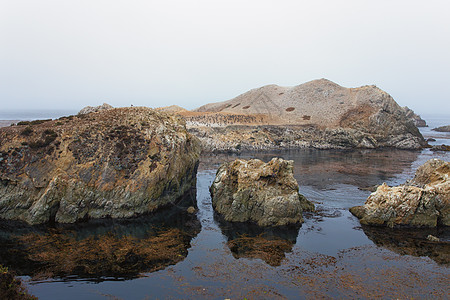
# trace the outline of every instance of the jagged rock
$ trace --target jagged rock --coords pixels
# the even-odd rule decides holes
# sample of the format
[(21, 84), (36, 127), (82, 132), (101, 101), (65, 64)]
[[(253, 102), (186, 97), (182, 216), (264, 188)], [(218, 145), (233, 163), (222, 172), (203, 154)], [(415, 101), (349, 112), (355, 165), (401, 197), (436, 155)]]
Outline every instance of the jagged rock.
[(87, 106), (80, 110), (78, 114), (79, 115), (89, 114), (89, 113), (102, 111), (104, 110), (108, 110), (113, 108), (114, 107), (106, 103), (103, 103), (102, 105), (94, 107), (90, 106)]
[(365, 86), (358, 88), (345, 88), (325, 79), (319, 79), (293, 87), (282, 87), (275, 85), (270, 85), (249, 91), (231, 100), (204, 105), (193, 112), (179, 112), (186, 119), (189, 130), (199, 138), (207, 151), (227, 151), (258, 150), (313, 147), (323, 149), (337, 148), (338, 149), (391, 147), (405, 149), (418, 149), (426, 145), (421, 133), (406, 114), (404, 109), (398, 105), (390, 95), (375, 86)]
[(293, 161), (287, 161), (280, 158), (273, 158), (268, 164), (256, 158), (248, 161), (239, 159), (232, 162), (223, 164), (218, 170), (214, 181), (210, 189), (212, 197), (212, 204), (215, 211), (222, 215), (226, 221), (235, 222), (253, 222), (261, 226), (281, 226), (303, 223), (302, 212), (314, 210), (314, 205), (299, 193), (298, 184), (293, 175)]
[(400, 186), (394, 187), (389, 187), (385, 183), (378, 187), (377, 191), (370, 195), (363, 206), (351, 207), (350, 212), (360, 219), (361, 224), (370, 225), (379, 225), (391, 227), (402, 225), (416, 227), (435, 227), (439, 225), (450, 226), (450, 163), (442, 160), (435, 159), (431, 159), (417, 169), (414, 179)]
[(442, 132), (450, 132), (450, 125), (446, 125), (448, 126), (443, 126), (432, 129), (433, 131)]
[(148, 108), (133, 107), (104, 110), (96, 113), (67, 117), (30, 126), (13, 126), (0, 129), (0, 218), (26, 221), (31, 224), (38, 224), (53, 221), (63, 223), (71, 223), (89, 218), (126, 218), (151, 212), (174, 201), (195, 185), (200, 146), (198, 139), (192, 136), (187, 132), (184, 121), (179, 117), (156, 112)]
[(403, 108), (407, 117), (411, 119), (414, 123), (416, 127), (428, 127), (425, 120), (424, 120), (417, 114), (412, 110), (409, 107), (405, 106)]

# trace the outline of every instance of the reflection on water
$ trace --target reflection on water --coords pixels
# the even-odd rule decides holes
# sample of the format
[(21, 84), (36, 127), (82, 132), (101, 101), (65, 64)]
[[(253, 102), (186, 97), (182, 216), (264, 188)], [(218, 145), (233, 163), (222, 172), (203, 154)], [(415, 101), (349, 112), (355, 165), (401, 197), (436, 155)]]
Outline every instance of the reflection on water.
[(186, 209), (190, 206), (196, 206), (195, 190), (174, 206), (148, 216), (125, 220), (96, 220), (83, 224), (61, 225), (55, 228), (25, 226), (14, 222), (2, 223), (0, 229), (0, 261), (21, 275), (33, 276), (35, 279), (56, 277), (68, 280), (77, 278), (97, 281), (138, 277), (142, 273), (156, 271), (183, 260), (187, 255), (191, 240), (201, 231), (201, 226), (196, 214), (188, 213)]
[(237, 158), (247, 159), (256, 158), (267, 161), (274, 157), (281, 157), (285, 159), (293, 159), (295, 176), (301, 185), (312, 186), (320, 190), (325, 190), (336, 184), (350, 184), (360, 188), (366, 188), (380, 183), (401, 172), (417, 159), (420, 153), (419, 151), (397, 150), (328, 150), (302, 149), (298, 150), (260, 153), (243, 153), (238, 155), (218, 154), (205, 155), (200, 164), (199, 170), (213, 169), (217, 169), (220, 164), (226, 161), (231, 161)]
[(299, 226), (281, 227), (276, 228), (270, 227), (266, 228), (260, 227), (255, 224), (234, 222), (234, 223), (225, 221), (221, 216), (215, 214), (214, 219), (218, 224), (222, 232), (227, 237), (227, 245), (230, 249), (234, 258), (238, 259), (242, 257), (249, 258), (257, 258), (261, 259), (271, 266), (279, 266), (285, 257), (285, 253), (291, 252), (298, 236)]
[[(421, 257), (426, 256), (431, 258), (439, 264), (450, 264), (450, 228), (426, 229), (390, 229), (367, 226), (362, 226), (365, 234), (378, 246), (380, 246), (402, 255), (409, 255)], [(442, 242), (433, 242), (426, 239), (429, 234), (439, 237)]]

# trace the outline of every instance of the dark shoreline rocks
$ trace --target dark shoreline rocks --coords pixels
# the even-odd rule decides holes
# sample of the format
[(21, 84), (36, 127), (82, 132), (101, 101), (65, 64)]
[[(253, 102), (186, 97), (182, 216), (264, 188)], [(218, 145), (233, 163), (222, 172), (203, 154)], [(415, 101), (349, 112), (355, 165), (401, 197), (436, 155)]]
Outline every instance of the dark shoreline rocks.
[(450, 125), (446, 125), (448, 126), (442, 126), (435, 128), (431, 129), (434, 131), (441, 132), (450, 132)]
[(251, 222), (261, 226), (284, 226), (303, 223), (302, 212), (314, 210), (314, 205), (298, 192), (298, 184), (293, 175), (293, 161), (286, 161), (280, 158), (273, 158), (270, 162), (265, 163), (257, 159), (247, 161), (238, 159), (232, 162), (223, 164), (218, 170), (214, 181), (210, 189), (213, 208), (218, 213), (228, 222)]
[(0, 129), (0, 218), (24, 221), (31, 224), (39, 224), (48, 222), (71, 223), (93, 218), (127, 218), (152, 212), (159, 208), (171, 203), (195, 186), (197, 166), (201, 149), (198, 140), (187, 132), (184, 121), (180, 117), (156, 112), (150, 108), (133, 107), (127, 108), (110, 109), (78, 116), (64, 117), (54, 121), (36, 122), (27, 126), (13, 126)]
[(400, 186), (394, 187), (389, 187), (385, 183), (378, 187), (376, 191), (370, 195), (364, 205), (350, 208), (350, 212), (358, 218), (363, 225), (371, 225), (393, 227), (401, 226), (420, 227), (450, 226), (450, 163), (442, 160), (435, 159), (431, 159), (417, 169), (414, 179)]

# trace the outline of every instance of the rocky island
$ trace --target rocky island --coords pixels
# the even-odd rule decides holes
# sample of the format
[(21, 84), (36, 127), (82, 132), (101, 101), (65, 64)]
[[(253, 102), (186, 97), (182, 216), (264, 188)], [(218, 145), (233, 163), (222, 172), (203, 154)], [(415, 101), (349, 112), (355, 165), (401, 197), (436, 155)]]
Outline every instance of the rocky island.
[(201, 149), (198, 139), (187, 132), (184, 120), (176, 116), (141, 107), (122, 108), (108, 109), (52, 120), (21, 122), (19, 126), (0, 128), (0, 219), (21, 220), (31, 224), (39, 224), (49, 222), (70, 223), (93, 218), (126, 218), (152, 212), (173, 202), (195, 186), (197, 166)]
[(406, 115), (406, 111), (396, 103), (390, 95), (373, 85), (356, 88), (345, 88), (325, 79), (311, 81), (294, 87), (285, 87), (270, 85), (251, 90), (231, 100), (205, 105), (193, 111), (178, 109), (171, 109), (185, 118), (190, 132), (200, 138), (204, 151), (224, 151), (259, 150), (312, 147), (322, 149), (376, 148), (387, 147), (406, 149), (419, 149), (427, 144), (411, 118)]
[(403, 185), (395, 187), (390, 187), (385, 184), (380, 185), (375, 192), (370, 195), (363, 206), (357, 206), (350, 209), (351, 213), (360, 219), (361, 224), (393, 227), (398, 226), (423, 227), (450, 226), (450, 163), (442, 160), (435, 159), (431, 159), (417, 169), (415, 176), (413, 179)]

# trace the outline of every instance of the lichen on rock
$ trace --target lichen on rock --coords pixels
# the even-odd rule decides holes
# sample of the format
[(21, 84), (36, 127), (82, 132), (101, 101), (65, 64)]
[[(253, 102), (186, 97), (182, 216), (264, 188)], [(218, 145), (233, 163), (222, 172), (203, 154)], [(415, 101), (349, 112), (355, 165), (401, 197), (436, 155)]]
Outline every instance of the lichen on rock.
[(431, 159), (417, 169), (416, 173), (414, 178), (403, 185), (395, 187), (390, 187), (384, 183), (378, 187), (376, 191), (370, 195), (363, 206), (352, 207), (350, 210), (354, 215), (360, 219), (361, 224), (385, 226), (391, 227), (398, 226), (425, 227), (450, 226), (450, 166), (449, 162), (437, 159)]
[(218, 170), (214, 181), (210, 189), (212, 197), (212, 205), (216, 212), (223, 216), (226, 221), (235, 222), (253, 222), (260, 226), (282, 226), (303, 223), (302, 212), (314, 210), (314, 205), (299, 193), (298, 184), (293, 175), (293, 161), (287, 161), (280, 158), (273, 158), (268, 164), (256, 158), (248, 161), (239, 159), (232, 162), (223, 164)]
[(187, 132), (184, 120), (175, 116), (157, 112), (149, 108), (133, 107), (103, 110), (96, 113), (61, 118), (56, 120), (37, 123), (24, 135), (25, 126), (14, 126), (0, 129), (0, 218), (26, 221), (31, 224), (37, 224), (49, 222), (71, 223), (90, 218), (126, 218), (151, 212), (174, 201), (195, 185), (198, 160), (201, 149), (198, 139)]

